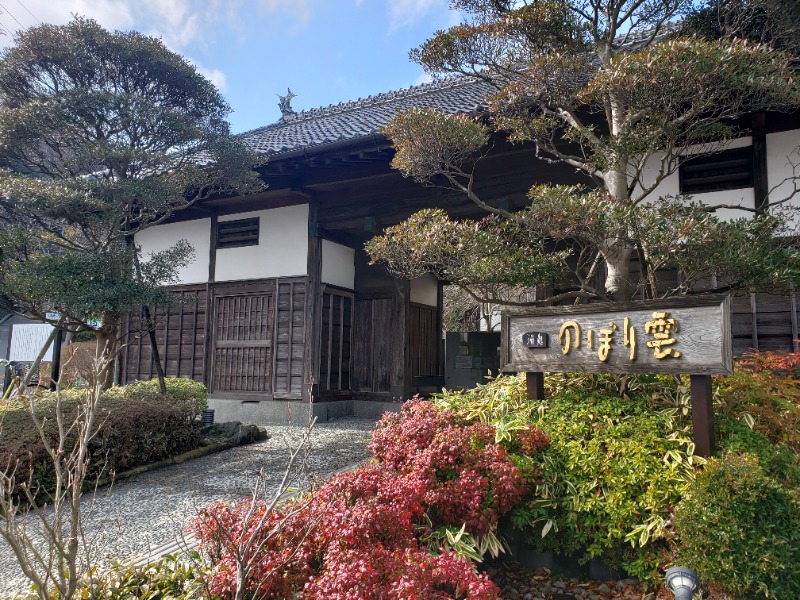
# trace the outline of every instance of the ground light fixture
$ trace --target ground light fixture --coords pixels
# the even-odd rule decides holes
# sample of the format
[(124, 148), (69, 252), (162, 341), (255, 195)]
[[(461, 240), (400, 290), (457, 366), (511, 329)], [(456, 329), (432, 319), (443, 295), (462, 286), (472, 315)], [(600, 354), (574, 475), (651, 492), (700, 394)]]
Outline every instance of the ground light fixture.
[(676, 566), (666, 570), (665, 581), (666, 587), (673, 595), (676, 600), (692, 600), (695, 591), (698, 587), (698, 577), (693, 571), (685, 567), (680, 566)]

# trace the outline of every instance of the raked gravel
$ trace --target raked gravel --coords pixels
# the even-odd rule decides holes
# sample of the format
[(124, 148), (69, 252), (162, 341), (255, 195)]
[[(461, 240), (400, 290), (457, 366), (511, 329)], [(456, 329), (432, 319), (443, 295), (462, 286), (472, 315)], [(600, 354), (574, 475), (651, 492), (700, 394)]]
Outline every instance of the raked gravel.
[[(250, 493), (258, 472), (262, 469), (270, 489), (276, 490), (284, 473), (290, 449), (299, 443), (304, 428), (299, 426), (267, 426), (270, 439), (145, 473), (84, 497), (88, 538), (93, 540), (101, 564), (111, 559), (128, 560), (145, 556), (181, 538), (182, 532), (201, 508), (218, 499), (236, 500)], [(366, 446), (374, 420), (348, 418), (315, 425), (306, 474), (296, 485), (306, 488), (313, 480), (360, 463), (368, 458)], [(0, 596), (5, 597), (28, 591), (29, 584), (5, 542), (0, 539)]]

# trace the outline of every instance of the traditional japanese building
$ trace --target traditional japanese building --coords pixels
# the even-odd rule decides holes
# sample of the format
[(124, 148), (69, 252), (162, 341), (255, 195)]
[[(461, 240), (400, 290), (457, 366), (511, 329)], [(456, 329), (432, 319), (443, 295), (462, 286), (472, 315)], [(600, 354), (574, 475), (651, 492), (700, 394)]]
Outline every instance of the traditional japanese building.
[[(451, 112), (481, 114), (493, 89), (486, 83), (454, 78), (328, 107), (294, 113), (287, 104), (280, 122), (242, 134), (245, 143), (269, 160), (260, 172), (269, 189), (259, 194), (208, 201), (176, 214), (171, 221), (138, 233), (135, 239), (145, 253), (164, 249), (184, 238), (195, 248), (195, 260), (181, 271), (175, 291), (185, 303), (160, 314), (158, 337), (166, 373), (205, 382), (217, 411), (241, 410), (251, 419), (283, 418), (288, 401), (305, 402), (313, 395), (321, 417), (373, 408), (442, 386), (441, 283), (431, 276), (408, 282), (390, 277), (381, 266), (370, 266), (362, 245), (374, 235), (425, 207), (442, 207), (454, 216), (482, 217), (481, 211), (462, 194), (417, 184), (389, 167), (394, 150), (379, 130), (399, 111), (413, 107), (436, 107)], [(766, 191), (793, 175), (790, 158), (800, 139), (798, 117), (767, 114), (754, 135), (736, 141), (726, 151), (662, 181), (660, 193), (690, 192), (708, 204), (741, 204), (751, 208), (766, 199)], [(512, 146), (497, 136), (492, 149), (477, 165), (478, 193), (497, 206), (514, 209), (525, 206), (527, 189), (536, 182), (573, 183), (577, 176), (571, 167), (538, 160), (532, 147)], [(798, 337), (796, 296), (760, 295), (739, 295), (734, 302), (734, 350), (739, 353), (749, 348), (792, 350)], [(134, 340), (125, 354), (122, 369), (124, 382), (155, 376), (148, 341)]]

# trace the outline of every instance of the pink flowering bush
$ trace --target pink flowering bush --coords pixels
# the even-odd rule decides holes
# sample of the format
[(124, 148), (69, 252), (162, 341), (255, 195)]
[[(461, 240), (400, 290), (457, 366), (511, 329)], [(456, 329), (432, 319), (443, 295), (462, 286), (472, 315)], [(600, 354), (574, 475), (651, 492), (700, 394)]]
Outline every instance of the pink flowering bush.
[(544, 430), (529, 424), (523, 429), (516, 432), (515, 438), (512, 442), (513, 450), (520, 454), (527, 456), (533, 456), (538, 452), (547, 449), (550, 445), (550, 437)]
[[(472, 563), (451, 551), (430, 552), (422, 539), (441, 526), (465, 526), (472, 535), (483, 535), (525, 495), (528, 485), (501, 445), (495, 443), (493, 427), (468, 423), (453, 414), (416, 399), (405, 404), (400, 414), (386, 414), (376, 426), (369, 448), (376, 462), (333, 477), (308, 499), (292, 501), (268, 512), (262, 503), (253, 511), (248, 500), (236, 505), (216, 503), (202, 511), (192, 528), (216, 565), (208, 585), (211, 592), (224, 600), (236, 597), (238, 559), (244, 558), (251, 569), (244, 584), (251, 598), (298, 598), (318, 600), (403, 599), (456, 599), (493, 600), (500, 597), (498, 588), (483, 574), (477, 574)], [(240, 556), (245, 541), (254, 540), (252, 555)]]

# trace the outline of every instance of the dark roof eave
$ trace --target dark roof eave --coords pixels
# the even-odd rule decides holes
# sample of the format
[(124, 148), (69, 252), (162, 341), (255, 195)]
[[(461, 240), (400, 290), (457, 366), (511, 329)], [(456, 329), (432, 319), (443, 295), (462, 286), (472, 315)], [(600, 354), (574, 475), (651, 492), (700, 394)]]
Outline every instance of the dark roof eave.
[(350, 148), (361, 147), (372, 143), (377, 149), (382, 145), (388, 143), (386, 136), (380, 133), (373, 133), (373, 134), (340, 140), (334, 142), (302, 147), (284, 152), (274, 153), (268, 153), (263, 155), (267, 160), (267, 165), (273, 162), (283, 160), (288, 160), (320, 154), (328, 152), (333, 152)]

